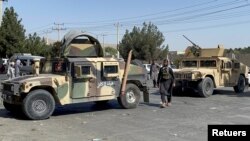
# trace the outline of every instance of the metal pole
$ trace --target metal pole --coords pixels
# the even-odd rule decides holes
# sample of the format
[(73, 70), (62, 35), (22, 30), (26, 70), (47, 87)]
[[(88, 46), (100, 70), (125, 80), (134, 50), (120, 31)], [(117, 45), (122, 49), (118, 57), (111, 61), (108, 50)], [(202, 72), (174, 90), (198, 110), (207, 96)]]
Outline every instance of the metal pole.
[(103, 43), (102, 47), (103, 45), (104, 56), (106, 56), (105, 47), (104, 41), (104, 37), (107, 35), (103, 34), (102, 37), (103, 35)]
[(119, 47), (119, 21), (117, 24), (117, 58), (119, 59), (120, 58)]
[(117, 58), (120, 58), (119, 47), (119, 31), (120, 23), (119, 22), (115, 24), (115, 25), (117, 29)]
[(59, 24), (61, 23), (54, 23), (54, 25), (58, 26), (56, 28), (52, 28), (52, 30), (56, 30), (58, 33), (58, 41), (60, 41), (60, 31), (62, 30), (66, 30), (66, 28), (61, 28), (59, 27), (64, 25), (64, 23)]

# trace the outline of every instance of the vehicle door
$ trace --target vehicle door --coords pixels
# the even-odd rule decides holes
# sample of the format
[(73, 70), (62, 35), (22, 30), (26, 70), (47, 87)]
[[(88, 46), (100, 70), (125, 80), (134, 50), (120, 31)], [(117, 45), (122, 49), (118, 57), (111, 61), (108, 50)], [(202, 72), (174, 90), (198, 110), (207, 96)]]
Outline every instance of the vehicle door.
[(74, 73), (72, 76), (72, 92), (71, 97), (74, 98), (81, 98), (92, 97), (96, 95), (96, 88), (97, 84), (96, 77), (97, 70), (96, 69), (96, 62), (75, 62), (74, 64), (73, 62), (72, 72)]
[[(230, 80), (232, 84), (236, 82), (238, 82), (238, 81), (241, 71), (240, 67), (240, 63), (238, 61), (234, 60), (233, 59), (232, 65), (233, 63), (232, 69), (232, 73), (231, 80)], [(235, 85), (238, 83), (234, 84)]]
[(230, 86), (231, 74), (232, 76), (231, 72), (232, 74), (232, 61), (230, 60), (222, 60), (221, 62), (221, 66), (220, 81), (220, 86)]
[(119, 94), (120, 90), (121, 83), (120, 79), (121, 79), (119, 74), (120, 74), (119, 62), (118, 61), (115, 61), (111, 62), (99, 62), (98, 65), (99, 70), (102, 70), (97, 72), (97, 96), (113, 96), (117, 94)]

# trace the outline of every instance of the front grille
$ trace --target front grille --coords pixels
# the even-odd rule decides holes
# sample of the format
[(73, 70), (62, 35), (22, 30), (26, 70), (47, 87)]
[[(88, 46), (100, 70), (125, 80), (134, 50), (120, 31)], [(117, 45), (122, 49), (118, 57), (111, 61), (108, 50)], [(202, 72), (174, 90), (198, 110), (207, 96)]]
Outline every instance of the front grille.
[(183, 78), (186, 79), (192, 79), (192, 74), (183, 74)]
[(175, 78), (177, 79), (181, 79), (181, 74), (177, 74), (179, 73), (175, 74)]
[(3, 84), (3, 91), (13, 91), (11, 87), (14, 85), (10, 84)]
[(190, 73), (186, 73), (182, 74), (180, 73), (176, 73), (174, 74), (176, 79), (192, 79), (192, 74)]

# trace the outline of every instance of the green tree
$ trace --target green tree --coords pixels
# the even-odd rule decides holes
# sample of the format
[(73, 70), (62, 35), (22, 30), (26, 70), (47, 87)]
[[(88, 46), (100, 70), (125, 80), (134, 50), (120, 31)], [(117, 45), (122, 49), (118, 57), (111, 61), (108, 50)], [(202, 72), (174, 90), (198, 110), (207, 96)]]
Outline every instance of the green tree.
[(59, 41), (58, 41), (54, 43), (51, 48), (51, 57), (60, 57), (60, 52), (61, 54), (60, 50), (61, 52), (60, 48), (61, 50), (62, 43)]
[[(166, 57), (166, 52), (167, 50), (168, 52), (168, 48), (163, 46), (162, 45), (164, 41), (165, 40), (163, 35), (154, 24), (150, 23), (143, 23), (143, 27), (141, 28), (135, 26), (130, 33), (128, 30), (127, 30), (121, 41), (119, 50), (121, 54), (124, 58), (127, 58), (128, 53), (132, 48), (133, 52), (133, 56), (132, 54), (133, 59), (137, 59), (150, 61), (154, 59), (158, 59), (161, 54), (161, 57)], [(163, 50), (165, 53), (162, 53)]]
[(50, 49), (51, 47), (47, 45), (46, 44), (45, 40), (40, 37), (35, 33), (33, 35), (29, 34), (25, 41), (25, 48), (27, 52), (32, 54), (33, 55), (39, 55), (47, 57), (49, 55), (50, 51)]
[(169, 52), (169, 46), (168, 45), (166, 46), (162, 46), (161, 48), (157, 48), (158, 52), (159, 50), (159, 54), (158, 58), (161, 60), (166, 59), (167, 56)]
[(117, 56), (117, 50), (115, 48), (109, 47), (105, 47), (105, 54), (108, 55)]
[(6, 8), (3, 15), (2, 22), (0, 29), (0, 53), (1, 57), (4, 57), (9, 56), (9, 57), (15, 53), (19, 53), (25, 51), (24, 45), (25, 37), (25, 30), (22, 24), (21, 23), (22, 19), (18, 19), (18, 14), (15, 12), (13, 7), (9, 7), (11, 8)]

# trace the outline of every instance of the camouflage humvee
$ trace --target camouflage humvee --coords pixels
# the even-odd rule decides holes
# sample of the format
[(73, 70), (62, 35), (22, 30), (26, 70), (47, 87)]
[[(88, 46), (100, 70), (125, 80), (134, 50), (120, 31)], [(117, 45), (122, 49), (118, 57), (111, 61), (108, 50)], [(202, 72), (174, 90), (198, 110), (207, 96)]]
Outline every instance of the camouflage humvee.
[(185, 52), (185, 57), (181, 60), (180, 69), (174, 72), (176, 79), (176, 88), (174, 89), (176, 93), (181, 93), (180, 89), (183, 91), (189, 89), (195, 90), (202, 97), (208, 97), (213, 94), (214, 88), (223, 87), (233, 87), (236, 93), (242, 93), (248, 85), (248, 67), (237, 60), (228, 58), (223, 56), (224, 54), (224, 50), (223, 46), (219, 45), (218, 48), (206, 48), (202, 49), (196, 45), (188, 47)]
[[(62, 105), (76, 103), (94, 101), (97, 103), (105, 103), (110, 100), (117, 98), (120, 105), (124, 108), (136, 108), (139, 102), (141, 92), (143, 91), (144, 101), (148, 101), (148, 91), (146, 83), (146, 70), (141, 66), (130, 64), (131, 57), (127, 59), (127, 63), (116, 58), (108, 57), (104, 57), (102, 48), (98, 40), (90, 36), (82, 33), (70, 32), (63, 37), (63, 44), (61, 48), (61, 57), (47, 61), (43, 64), (40, 64), (38, 60), (35, 60), (34, 69), (34, 74), (20, 77), (2, 82), (2, 96), (4, 107), (11, 112), (15, 112), (22, 107), (22, 111), (28, 118), (37, 120), (49, 118), (54, 110), (56, 104)], [(42, 73), (39, 73), (40, 67), (42, 67)]]

